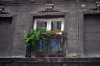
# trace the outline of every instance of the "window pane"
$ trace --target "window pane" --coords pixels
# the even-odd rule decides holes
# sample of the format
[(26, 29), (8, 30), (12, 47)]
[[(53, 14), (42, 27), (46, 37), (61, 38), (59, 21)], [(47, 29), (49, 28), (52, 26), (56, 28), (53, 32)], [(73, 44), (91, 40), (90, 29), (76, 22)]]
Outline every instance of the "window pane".
[(50, 51), (58, 51), (60, 49), (61, 39), (51, 39), (51, 44)]
[[(37, 21), (37, 28), (42, 28), (46, 29), (47, 27), (47, 22), (45, 21)], [(40, 41), (40, 51), (43, 51), (45, 49), (45, 45), (41, 39)]]
[(61, 21), (52, 21), (51, 24), (51, 30), (61, 30)]
[(45, 21), (37, 21), (37, 28), (42, 28), (46, 29), (47, 25), (47, 22)]
[[(37, 28), (41, 28), (46, 29), (47, 27), (47, 22), (45, 21), (37, 21)], [(40, 41), (40, 51), (44, 51), (45, 47), (45, 45), (41, 39)]]
[[(61, 39), (51, 39), (51, 44), (50, 51), (58, 51), (60, 49)], [(51, 24), (51, 30), (61, 30), (61, 21), (52, 21)]]
[(44, 51), (45, 49), (45, 45), (43, 41), (41, 39), (40, 42), (40, 51)]

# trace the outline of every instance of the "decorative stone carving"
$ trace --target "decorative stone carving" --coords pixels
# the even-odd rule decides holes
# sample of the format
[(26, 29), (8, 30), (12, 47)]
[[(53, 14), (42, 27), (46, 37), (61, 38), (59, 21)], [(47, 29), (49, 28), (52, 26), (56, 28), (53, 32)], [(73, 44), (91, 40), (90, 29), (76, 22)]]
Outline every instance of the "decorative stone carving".
[(100, 12), (100, 2), (96, 2), (96, 7), (94, 8), (90, 8), (90, 10), (92, 10)]
[(97, 9), (100, 10), (100, 2), (96, 2)]
[(4, 6), (0, 6), (0, 14), (6, 14), (8, 13), (4, 11)]
[(45, 10), (41, 11), (44, 12), (60, 12), (58, 10), (54, 9), (54, 4), (45, 4)]

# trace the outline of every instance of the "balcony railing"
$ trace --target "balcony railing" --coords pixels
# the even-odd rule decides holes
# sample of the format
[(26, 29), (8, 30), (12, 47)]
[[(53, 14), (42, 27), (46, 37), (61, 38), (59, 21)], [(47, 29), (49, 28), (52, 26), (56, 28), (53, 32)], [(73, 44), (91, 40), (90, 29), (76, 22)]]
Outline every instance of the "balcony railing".
[[(41, 51), (33, 52), (31, 52), (31, 56), (40, 57), (64, 57), (65, 56), (64, 53), (65, 55), (64, 50), (65, 52), (64, 47), (66, 39), (66, 34), (64, 33), (62, 34), (57, 35), (59, 34), (56, 35), (52, 35), (50, 39), (52, 40), (55, 39), (61, 39), (60, 45), (58, 46), (60, 46), (58, 50), (54, 51), (56, 50), (52, 51), (54, 50), (49, 50), (51, 49), (50, 45), (52, 44), (49, 42), (46, 44), (45, 45), (45, 49)], [(44, 38), (49, 38), (45, 36), (44, 36)]]
[(64, 57), (64, 51), (53, 51), (49, 52), (33, 52), (31, 53), (31, 57)]

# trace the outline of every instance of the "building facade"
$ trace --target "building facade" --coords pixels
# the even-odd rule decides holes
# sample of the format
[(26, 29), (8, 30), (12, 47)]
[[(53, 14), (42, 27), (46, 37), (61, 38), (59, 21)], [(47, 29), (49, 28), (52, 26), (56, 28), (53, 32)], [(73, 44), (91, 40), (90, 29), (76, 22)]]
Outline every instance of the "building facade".
[[(40, 66), (41, 64), (46, 66), (50, 65), (48, 66), (99, 66), (100, 64), (100, 58), (99, 60), (100, 54), (100, 47), (99, 49), (100, 43), (100, 1), (98, 0), (1, 0), (0, 3), (0, 59), (0, 66), (31, 66), (36, 65)], [(63, 47), (63, 56), (59, 57), (58, 56), (50, 57), (34, 57), (32, 53), (30, 53), (27, 51), (27, 47), (25, 45), (25, 39), (24, 37), (27, 31), (32, 28), (36, 28), (36, 25), (38, 25), (38, 21), (42, 22), (41, 26), (39, 23), (39, 26), (46, 27), (47, 30), (55, 29), (59, 29), (65, 32), (67, 34), (63, 36), (66, 37), (61, 47), (62, 49)], [(53, 40), (55, 41), (51, 43), (52, 47), (51, 51), (59, 47), (54, 47), (53, 45), (56, 40)], [(55, 27), (51, 26), (53, 25), (57, 26)], [(60, 45), (56, 45), (54, 46), (58, 46)]]

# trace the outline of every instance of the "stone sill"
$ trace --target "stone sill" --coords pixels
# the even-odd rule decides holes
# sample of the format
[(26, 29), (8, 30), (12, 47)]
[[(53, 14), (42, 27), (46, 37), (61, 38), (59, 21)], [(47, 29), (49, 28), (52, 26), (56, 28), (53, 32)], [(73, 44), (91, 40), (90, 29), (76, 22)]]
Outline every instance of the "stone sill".
[(70, 58), (58, 57), (52, 58), (54, 57), (49, 57), (41, 58), (43, 57), (40, 57), (36, 58), (0, 58), (0, 62), (8, 62), (6, 63), (14, 62), (27, 63), (41, 62), (46, 62), (51, 63), (49, 62), (59, 63), (64, 62), (62, 63), (67, 62), (100, 62), (100, 58)]

